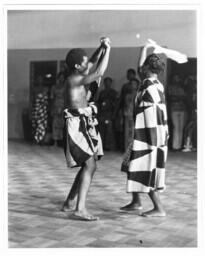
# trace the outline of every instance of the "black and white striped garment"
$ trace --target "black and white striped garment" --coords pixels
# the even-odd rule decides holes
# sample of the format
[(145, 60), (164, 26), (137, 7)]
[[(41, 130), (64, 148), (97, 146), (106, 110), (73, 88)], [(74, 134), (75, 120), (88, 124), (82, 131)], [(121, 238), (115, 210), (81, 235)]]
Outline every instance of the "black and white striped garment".
[(68, 167), (82, 166), (90, 157), (94, 156), (96, 160), (100, 158), (103, 154), (102, 142), (101, 139), (100, 134), (98, 130), (97, 111), (97, 107), (91, 102), (88, 107), (75, 109), (65, 109), (64, 112), (65, 125), (64, 130), (64, 140), (63, 138), (64, 146), (64, 150), (67, 163)]
[(167, 157), (167, 144), (168, 136), (167, 113), (165, 101), (164, 88), (162, 84), (155, 78), (148, 78), (143, 81), (136, 97), (135, 104), (135, 119), (134, 138), (127, 150), (122, 165), (121, 170), (127, 172), (127, 192), (143, 192), (147, 193), (151, 190), (157, 190), (161, 191), (165, 189), (165, 164)]

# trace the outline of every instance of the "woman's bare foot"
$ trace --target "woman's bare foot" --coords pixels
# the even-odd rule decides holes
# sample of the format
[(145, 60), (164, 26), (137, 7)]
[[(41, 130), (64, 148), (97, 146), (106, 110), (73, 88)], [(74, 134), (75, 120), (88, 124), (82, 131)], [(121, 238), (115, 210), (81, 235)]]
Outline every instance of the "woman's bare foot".
[(166, 216), (166, 212), (163, 210), (159, 210), (154, 208), (154, 209), (151, 210), (146, 212), (142, 213), (142, 216), (147, 217), (165, 217)]
[(77, 220), (88, 221), (95, 221), (99, 220), (99, 217), (94, 216), (87, 212), (87, 210), (82, 210), (84, 211), (75, 211), (72, 216), (73, 218)]
[(73, 200), (67, 200), (69, 201), (65, 201), (61, 209), (61, 211), (68, 212), (66, 211), (71, 211), (75, 209), (75, 204)]
[(134, 203), (133, 202), (129, 203), (129, 204), (124, 206), (120, 208), (120, 210), (127, 211), (128, 211), (142, 210), (142, 205), (138, 203)]

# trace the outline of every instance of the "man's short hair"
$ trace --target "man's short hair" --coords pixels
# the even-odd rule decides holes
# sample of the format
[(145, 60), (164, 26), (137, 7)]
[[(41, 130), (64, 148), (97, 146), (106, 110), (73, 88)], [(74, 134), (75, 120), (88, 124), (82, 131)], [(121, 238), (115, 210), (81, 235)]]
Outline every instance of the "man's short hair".
[(113, 81), (111, 77), (105, 77), (103, 81), (106, 82), (106, 81), (110, 81), (112, 84), (112, 80)]
[(136, 75), (136, 73), (135, 69), (131, 68), (127, 70), (127, 73), (134, 73), (132, 74)]
[(76, 64), (80, 65), (82, 63), (84, 55), (85, 56), (87, 56), (87, 54), (84, 49), (79, 48), (75, 48), (71, 50), (70, 50), (67, 55), (66, 58), (66, 62), (67, 66), (69, 69), (70, 70), (75, 70), (75, 66)]

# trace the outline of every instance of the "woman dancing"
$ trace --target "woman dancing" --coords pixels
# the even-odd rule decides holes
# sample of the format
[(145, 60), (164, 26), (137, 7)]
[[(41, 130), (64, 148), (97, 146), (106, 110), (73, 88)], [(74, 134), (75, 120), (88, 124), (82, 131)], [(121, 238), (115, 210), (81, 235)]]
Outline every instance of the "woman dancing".
[(134, 135), (134, 139), (128, 148), (123, 161), (121, 170), (127, 172), (127, 192), (132, 193), (132, 202), (120, 209), (122, 210), (137, 210), (142, 209), (139, 193), (147, 193), (152, 201), (154, 208), (141, 214), (144, 216), (151, 217), (162, 217), (166, 215), (165, 211), (160, 200), (158, 191), (163, 191), (165, 188), (165, 164), (167, 156), (167, 143), (168, 137), (167, 114), (165, 102), (164, 87), (158, 79), (158, 74), (164, 71), (164, 64), (160, 57), (155, 54), (147, 55), (148, 48), (155, 48), (155, 44), (148, 42), (143, 48), (138, 69), (142, 82), (135, 99), (134, 116), (135, 120)]

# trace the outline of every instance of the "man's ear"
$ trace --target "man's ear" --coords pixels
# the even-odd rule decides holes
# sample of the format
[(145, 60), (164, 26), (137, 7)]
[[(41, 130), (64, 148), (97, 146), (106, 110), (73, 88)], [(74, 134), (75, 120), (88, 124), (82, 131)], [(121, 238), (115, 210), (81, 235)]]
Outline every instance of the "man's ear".
[(75, 67), (78, 71), (80, 69), (80, 65), (79, 64), (75, 64)]

